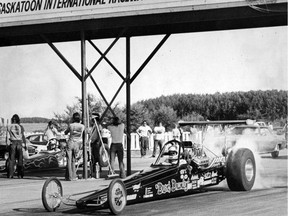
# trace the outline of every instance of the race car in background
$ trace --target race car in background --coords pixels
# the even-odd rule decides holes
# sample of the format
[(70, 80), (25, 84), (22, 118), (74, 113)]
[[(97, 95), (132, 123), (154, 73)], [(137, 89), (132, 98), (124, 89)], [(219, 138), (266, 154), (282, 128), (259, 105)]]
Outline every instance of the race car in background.
[(238, 125), (233, 128), (226, 136), (226, 148), (230, 148), (236, 145), (237, 143), (241, 145), (246, 145), (254, 151), (260, 154), (270, 153), (273, 159), (279, 157), (279, 151), (287, 147), (287, 143), (284, 136), (277, 135), (277, 133), (274, 133), (268, 126), (248, 125)]
[[(24, 161), (23, 165), (25, 170), (42, 171), (46, 169), (65, 168), (66, 166), (66, 154), (64, 148), (60, 149), (60, 148), (49, 149), (49, 143), (45, 137), (43, 133), (36, 133), (38, 134), (33, 134), (26, 137), (26, 143), (27, 151), (23, 150), (23, 155)], [(7, 167), (9, 163), (8, 156), (9, 158), (9, 146), (5, 145), (0, 145), (0, 172), (7, 172)], [(61, 146), (66, 146), (66, 139), (65, 138), (58, 140), (58, 143), (65, 143)]]
[[(65, 168), (67, 164), (66, 153), (66, 139), (58, 140), (61, 145), (56, 148), (51, 149), (47, 151), (48, 144), (44, 145), (29, 142), (29, 139), (26, 139), (27, 151), (23, 150), (24, 166), (25, 172), (26, 170), (33, 171), (41, 171), (49, 169), (61, 169)], [(3, 147), (3, 158), (0, 158), (0, 172), (6, 172), (9, 161), (8, 159), (9, 155), (8, 152), (9, 150), (5, 143)], [(108, 159), (103, 148), (99, 148), (99, 164), (102, 168), (108, 166), (108, 162), (109, 158)], [(75, 164), (77, 168), (83, 165), (83, 152), (81, 149), (77, 155)], [(92, 157), (88, 157), (88, 163), (92, 163), (91, 158)], [(39, 137), (39, 134), (32, 137)], [(41, 149), (41, 151), (38, 150)]]
[(51, 144), (48, 140), (47, 136), (43, 133), (35, 133), (37, 134), (32, 134), (26, 137), (26, 140), (29, 140), (30, 144), (30, 145), (34, 147), (36, 153), (40, 153), (42, 151), (48, 151), (59, 148), (61, 149), (65, 148), (67, 144), (68, 136), (63, 134), (59, 135), (58, 134), (56, 138), (57, 142), (56, 145), (51, 145)]
[[(23, 151), (23, 165), (25, 170), (42, 171), (46, 169), (65, 168), (66, 166), (66, 155), (64, 151), (59, 150), (57, 151), (41, 151), (40, 153), (29, 155), (28, 151)], [(8, 154), (9, 156), (8, 151), (6, 151), (5, 156), (5, 157), (0, 159), (0, 172), (6, 172), (7, 170), (7, 166), (9, 165)], [(16, 171), (16, 166), (15, 169)]]
[(285, 140), (285, 135), (281, 134), (279, 135), (268, 126), (262, 126), (261, 122), (257, 122), (253, 120), (247, 119), (249, 120), (230, 120), (208, 121), (201, 121), (189, 122), (192, 124), (198, 126), (201, 130), (202, 137), (201, 140), (212, 149), (214, 148), (221, 149), (222, 154), (225, 156), (230, 149), (235, 146), (245, 147), (250, 149), (254, 152), (261, 154), (271, 154), (272, 158), (277, 158), (279, 155), (279, 151), (287, 147), (287, 136)]
[[(2, 142), (1, 144), (0, 142), (0, 172), (2, 171), (6, 171), (6, 166), (9, 155), (9, 146)], [(31, 156), (36, 154), (36, 147), (35, 147), (32, 145), (31, 145), (30, 141), (26, 139), (27, 153), (27, 155)]]

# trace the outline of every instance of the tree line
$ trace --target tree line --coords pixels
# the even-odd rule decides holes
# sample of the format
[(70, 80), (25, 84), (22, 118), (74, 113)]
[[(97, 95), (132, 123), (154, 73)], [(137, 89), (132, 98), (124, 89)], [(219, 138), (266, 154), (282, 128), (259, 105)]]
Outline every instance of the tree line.
[[(208, 120), (232, 120), (253, 119), (259, 121), (267, 121), (276, 123), (280, 126), (284, 125), (287, 120), (287, 91), (281, 90), (268, 90), (264, 91), (258, 90), (259, 91), (237, 92), (233, 92), (209, 94), (175, 94), (167, 96), (161, 96), (156, 98), (139, 101), (131, 105), (131, 109), (130, 116), (132, 133), (136, 130), (145, 119), (148, 123), (153, 127), (160, 122), (165, 126), (167, 130), (171, 130), (179, 120), (193, 121)], [(59, 122), (69, 122), (71, 117), (74, 112), (81, 112), (81, 98), (76, 98), (76, 104), (66, 106), (66, 110), (61, 114), (55, 114), (55, 119)], [(105, 103), (94, 95), (88, 93), (88, 104), (89, 116), (93, 112), (103, 113), (106, 107)], [(112, 108), (116, 115), (126, 124), (126, 107), (122, 107), (116, 104)], [(113, 115), (109, 110), (104, 117), (102, 122), (110, 122)]]
[(253, 119), (271, 121), (287, 118), (287, 91), (279, 90), (281, 91), (273, 90), (262, 91), (258, 91), (238, 92), (207, 94), (176, 94), (169, 96), (162, 96), (158, 98), (145, 100), (140, 102), (150, 111), (152, 112), (164, 105), (171, 108), (176, 111), (178, 118), (186, 118), (195, 113), (201, 116), (206, 120), (222, 120)]
[(46, 118), (40, 117), (25, 117), (21, 118), (21, 123), (47, 123), (51, 120)]

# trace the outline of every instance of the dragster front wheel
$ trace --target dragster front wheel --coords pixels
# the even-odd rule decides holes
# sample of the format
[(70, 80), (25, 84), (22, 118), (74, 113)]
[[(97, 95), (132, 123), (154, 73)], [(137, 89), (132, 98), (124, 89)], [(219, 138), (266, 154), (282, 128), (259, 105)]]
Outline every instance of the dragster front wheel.
[(114, 179), (110, 184), (108, 190), (108, 198), (109, 208), (112, 214), (116, 215), (121, 213), (125, 207), (127, 202), (127, 192), (124, 183), (119, 179)]
[(44, 184), (42, 188), (42, 201), (43, 205), (48, 212), (52, 212), (57, 210), (56, 209), (60, 207), (62, 200), (63, 193), (63, 189), (60, 181), (55, 177), (50, 177), (52, 178), (47, 179)]

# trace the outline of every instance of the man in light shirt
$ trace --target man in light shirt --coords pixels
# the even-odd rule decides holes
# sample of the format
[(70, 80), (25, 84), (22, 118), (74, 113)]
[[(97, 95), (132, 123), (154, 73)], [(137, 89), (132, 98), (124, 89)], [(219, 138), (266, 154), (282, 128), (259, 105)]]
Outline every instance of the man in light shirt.
[(146, 152), (149, 146), (149, 138), (152, 133), (152, 129), (148, 126), (146, 121), (143, 121), (142, 125), (136, 130), (136, 131), (140, 138), (140, 148), (141, 158), (145, 157), (146, 156)]
[(181, 134), (180, 129), (179, 129), (177, 124), (175, 124), (175, 128), (172, 129), (172, 133), (173, 139), (180, 140)]
[(159, 153), (162, 149), (162, 148), (164, 140), (165, 128), (165, 127), (161, 125), (163, 124), (160, 122), (159, 121), (159, 125), (154, 128), (154, 134), (155, 132), (154, 139), (154, 145), (152, 157), (155, 157), (158, 145), (159, 147)]
[(119, 166), (120, 172), (120, 178), (125, 178), (126, 176), (124, 164), (123, 160), (124, 156), (123, 140), (124, 132), (124, 124), (120, 122), (119, 118), (118, 117), (114, 117), (113, 120), (112, 125), (110, 125), (106, 128), (111, 132), (112, 142), (110, 148), (110, 162), (112, 171), (114, 172), (114, 168), (115, 158), (117, 154)]
[(75, 165), (76, 160), (76, 156), (82, 146), (83, 137), (83, 133), (85, 129), (85, 126), (81, 123), (80, 114), (77, 112), (73, 114), (72, 118), (72, 122), (65, 131), (65, 135), (69, 134), (69, 138), (67, 147), (66, 152), (67, 162), (65, 178), (68, 181), (72, 181), (77, 180), (76, 166)]

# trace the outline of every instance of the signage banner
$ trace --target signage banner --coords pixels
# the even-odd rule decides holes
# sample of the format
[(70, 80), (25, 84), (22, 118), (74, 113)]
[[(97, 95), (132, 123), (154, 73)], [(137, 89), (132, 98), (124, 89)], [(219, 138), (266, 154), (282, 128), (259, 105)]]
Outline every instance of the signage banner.
[[(130, 16), (160, 13), (169, 13), (185, 11), (201, 10), (218, 8), (244, 6), (251, 4), (264, 4), (262, 0), (0, 0), (0, 27), (20, 25), (31, 24), (35, 24), (79, 20), (104, 18), (126, 16)], [(286, 2), (285, 0), (265, 0), (264, 2), (266, 3)]]

